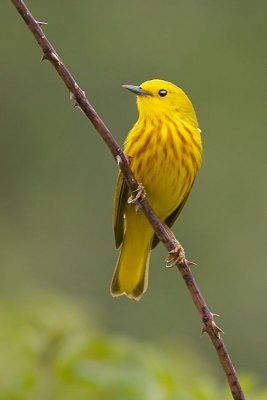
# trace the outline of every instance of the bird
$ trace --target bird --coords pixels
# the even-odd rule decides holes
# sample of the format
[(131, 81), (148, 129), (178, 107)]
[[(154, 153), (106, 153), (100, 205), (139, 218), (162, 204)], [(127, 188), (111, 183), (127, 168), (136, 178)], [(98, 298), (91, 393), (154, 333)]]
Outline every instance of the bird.
[[(187, 200), (202, 161), (202, 148), (201, 133), (194, 108), (191, 101), (181, 88), (170, 82), (159, 79), (153, 79), (144, 82), (140, 85), (121, 85), (137, 96), (138, 119), (128, 134), (123, 147), (132, 171), (137, 181), (144, 190), (146, 198), (157, 216), (167, 227), (171, 227), (179, 215)], [(119, 172), (114, 197), (113, 226), (116, 247), (121, 249), (111, 283), (111, 295), (115, 297), (125, 295), (132, 299), (139, 300), (147, 289), (150, 252), (157, 245), (159, 241), (142, 210), (135, 205), (121, 171)]]

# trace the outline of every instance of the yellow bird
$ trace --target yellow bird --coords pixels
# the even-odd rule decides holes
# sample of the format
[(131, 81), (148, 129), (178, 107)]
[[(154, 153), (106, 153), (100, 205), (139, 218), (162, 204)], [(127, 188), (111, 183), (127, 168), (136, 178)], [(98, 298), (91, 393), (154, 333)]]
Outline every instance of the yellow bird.
[[(156, 79), (144, 82), (140, 86), (122, 85), (124, 87), (137, 95), (137, 103), (139, 118), (127, 136), (124, 146), (124, 152), (128, 155), (131, 168), (137, 180), (144, 186), (146, 197), (159, 219), (170, 227), (178, 217), (188, 197), (202, 160), (202, 147), (200, 131), (193, 105), (182, 89), (170, 82)], [(121, 247), (119, 257), (111, 285), (111, 296), (119, 296), (124, 294), (130, 298), (139, 300), (147, 288), (150, 251), (157, 245), (158, 239), (141, 209), (137, 210), (136, 205), (128, 202), (130, 192), (120, 171), (118, 178), (115, 193), (113, 222), (116, 246)]]

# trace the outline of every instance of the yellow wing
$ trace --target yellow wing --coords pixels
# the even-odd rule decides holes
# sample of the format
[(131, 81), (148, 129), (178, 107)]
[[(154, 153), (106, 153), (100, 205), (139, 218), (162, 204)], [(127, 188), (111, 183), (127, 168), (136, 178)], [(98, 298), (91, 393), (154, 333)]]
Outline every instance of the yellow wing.
[(119, 248), (122, 243), (124, 232), (124, 211), (127, 200), (129, 194), (128, 187), (120, 170), (119, 172), (116, 185), (114, 199), (113, 222), (113, 227), (116, 247)]

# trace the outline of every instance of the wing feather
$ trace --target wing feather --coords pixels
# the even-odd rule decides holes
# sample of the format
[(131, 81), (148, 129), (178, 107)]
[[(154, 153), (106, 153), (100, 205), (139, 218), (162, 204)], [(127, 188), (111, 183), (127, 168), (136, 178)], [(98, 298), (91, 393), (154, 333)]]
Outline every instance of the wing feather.
[(128, 196), (128, 187), (120, 170), (118, 175), (115, 192), (114, 199), (113, 223), (113, 227), (116, 247), (119, 248), (122, 243), (124, 231), (124, 211)]

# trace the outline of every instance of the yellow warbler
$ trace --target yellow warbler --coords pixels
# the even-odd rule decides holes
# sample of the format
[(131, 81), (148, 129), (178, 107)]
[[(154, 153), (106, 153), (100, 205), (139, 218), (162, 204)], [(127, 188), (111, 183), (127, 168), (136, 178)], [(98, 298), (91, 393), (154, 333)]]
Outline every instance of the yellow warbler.
[[(124, 85), (124, 87), (137, 95), (137, 105), (139, 113), (139, 118), (125, 140), (124, 151), (129, 157), (131, 168), (137, 180), (144, 186), (146, 197), (159, 219), (170, 227), (178, 217), (188, 197), (202, 160), (202, 148), (200, 131), (193, 106), (186, 94), (178, 87), (172, 83), (162, 80), (155, 79), (144, 82), (139, 86)], [(116, 246), (121, 248), (119, 257), (111, 285), (111, 296), (119, 296), (124, 294), (130, 298), (139, 300), (147, 288), (150, 249), (155, 247), (158, 241), (151, 226), (142, 211), (136, 209), (136, 205), (128, 203), (130, 193), (121, 173), (119, 173), (115, 194), (113, 222)]]

